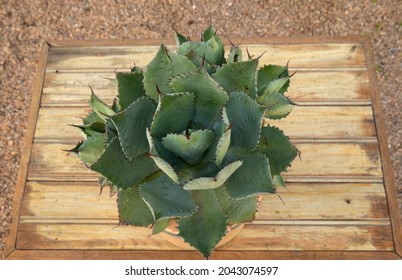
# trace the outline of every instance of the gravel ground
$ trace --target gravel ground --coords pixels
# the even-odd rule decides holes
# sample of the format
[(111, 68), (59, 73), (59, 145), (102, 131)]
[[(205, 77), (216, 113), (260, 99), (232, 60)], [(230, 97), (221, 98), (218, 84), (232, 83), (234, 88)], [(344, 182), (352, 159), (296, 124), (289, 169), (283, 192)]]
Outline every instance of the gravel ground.
[(11, 222), (10, 214), (21, 152), (31, 94), (31, 86), (36, 72), (40, 48), (46, 40), (81, 39), (102, 39), (117, 38), (121, 39), (169, 37), (173, 35), (170, 23), (174, 23), (177, 29), (195, 38), (211, 22), (219, 28), (220, 34), (232, 37), (261, 36), (328, 36), (351, 35), (370, 36), (373, 42), (378, 75), (389, 146), (393, 161), (394, 180), (398, 189), (400, 206), (402, 202), (402, 81), (401, 77), (402, 55), (402, 0), (340, 1), (217, 1), (170, 1), (143, 0), (139, 1), (109, 0), (102, 1), (14, 0), (0, 0), (0, 123), (1, 127), (0, 142), (0, 251)]

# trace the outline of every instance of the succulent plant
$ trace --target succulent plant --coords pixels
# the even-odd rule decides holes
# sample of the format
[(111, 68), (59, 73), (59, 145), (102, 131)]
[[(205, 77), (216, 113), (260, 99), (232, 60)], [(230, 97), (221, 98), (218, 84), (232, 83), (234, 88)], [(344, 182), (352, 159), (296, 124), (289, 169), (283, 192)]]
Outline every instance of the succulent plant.
[(89, 104), (92, 110), (83, 120), (83, 125), (76, 125), (86, 137), (70, 151), (77, 155), (90, 169), (100, 174), (101, 187), (108, 186), (117, 194), (117, 203), (120, 223), (136, 226), (152, 226), (153, 235), (163, 231), (174, 218), (177, 222), (180, 236), (207, 258), (225, 234), (228, 225), (253, 221), (257, 207), (257, 195), (276, 193), (276, 186), (285, 186), (281, 175), (294, 159), (298, 152), (281, 130), (271, 125), (263, 125), (264, 118), (279, 119), (289, 114), (294, 104), (284, 95), (289, 85), (290, 79), (287, 66), (267, 65), (258, 69), (259, 58), (242, 60), (242, 50), (237, 46), (232, 45), (227, 60), (225, 56), (224, 45), (211, 25), (202, 34), (201, 41), (195, 42), (176, 31), (177, 52), (172, 51), (162, 44), (157, 53), (145, 70), (135, 66), (130, 72), (116, 74), (118, 94), (112, 105), (108, 106), (92, 92)]

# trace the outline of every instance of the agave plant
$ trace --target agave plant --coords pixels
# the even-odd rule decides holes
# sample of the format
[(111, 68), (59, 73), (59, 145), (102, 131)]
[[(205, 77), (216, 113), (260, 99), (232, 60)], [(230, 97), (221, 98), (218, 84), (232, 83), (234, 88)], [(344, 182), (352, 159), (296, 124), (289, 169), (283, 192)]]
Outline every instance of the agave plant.
[(118, 94), (112, 105), (108, 106), (92, 92), (89, 104), (92, 110), (83, 120), (83, 125), (77, 125), (86, 138), (71, 149), (90, 169), (100, 174), (101, 187), (108, 186), (117, 193), (117, 203), (120, 223), (135, 226), (152, 226), (153, 235), (162, 232), (173, 218), (177, 222), (180, 236), (204, 256), (209, 256), (230, 225), (253, 221), (257, 206), (257, 195), (276, 193), (276, 186), (285, 186), (280, 173), (286, 170), (298, 152), (281, 130), (264, 122), (264, 118), (279, 119), (289, 114), (294, 104), (284, 95), (289, 85), (289, 75), (287, 66), (268, 65), (258, 68), (259, 58), (243, 60), (241, 49), (233, 44), (226, 59), (224, 45), (211, 25), (202, 33), (201, 41), (195, 42), (176, 31), (177, 51), (172, 51), (162, 44), (157, 53), (145, 70), (135, 66), (129, 73), (117, 73)]

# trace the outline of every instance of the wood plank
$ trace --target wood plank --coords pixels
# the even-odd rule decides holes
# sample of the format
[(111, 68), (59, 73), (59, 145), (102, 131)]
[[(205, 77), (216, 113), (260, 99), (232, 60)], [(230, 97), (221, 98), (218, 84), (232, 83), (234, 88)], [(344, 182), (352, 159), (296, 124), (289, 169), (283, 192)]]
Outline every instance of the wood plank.
[[(320, 183), (287, 183), (288, 192), (282, 188), (278, 190), (284, 203), (275, 195), (266, 195), (259, 208), (256, 216), (256, 220), (267, 220), (271, 223), (275, 220), (293, 220), (297, 223), (298, 219), (321, 220), (348, 219), (352, 220), (363, 219), (389, 219), (383, 184), (355, 183), (324, 184)], [(21, 222), (31, 223), (37, 221), (47, 222), (61, 220), (75, 222), (81, 221), (85, 223), (87, 219), (100, 220), (108, 219), (109, 223), (117, 223), (118, 219), (116, 197), (109, 198), (106, 188), (101, 196), (99, 196), (99, 184), (92, 183), (37, 182), (27, 182), (21, 213)]]
[[(298, 143), (296, 146), (301, 152), (302, 161), (298, 159), (294, 160), (292, 166), (288, 169), (289, 173), (283, 175), (291, 177), (299, 176), (322, 177), (341, 177), (366, 176), (376, 178), (382, 176), (379, 154), (377, 145), (372, 143)], [(84, 179), (96, 179), (97, 175), (93, 172), (85, 167), (74, 155), (64, 151), (73, 147), (75, 143), (34, 143), (32, 151), (31, 161), (28, 175), (28, 179), (33, 181), (40, 180), (54, 180), (81, 181)]]
[(31, 90), (32, 94), (30, 107), (28, 115), (27, 128), (25, 132), (22, 148), (21, 155), (16, 183), (15, 192), (13, 200), (13, 209), (11, 215), (13, 223), (11, 225), (7, 238), (6, 238), (3, 251), (4, 255), (8, 255), (14, 250), (15, 246), (21, 204), (23, 197), (25, 184), (30, 160), (32, 145), (39, 106), (45, 73), (46, 63), (46, 58), (50, 47), (45, 43), (42, 47), (39, 57), (39, 62), (35, 78), (33, 82)]
[(246, 248), (250, 250), (375, 250), (394, 250), (390, 226), (293, 226), (267, 226), (247, 225), (233, 240), (222, 247), (221, 250), (241, 250)]
[[(47, 260), (70, 260), (74, 259), (107, 260), (113, 259), (118, 260), (158, 260), (162, 259), (173, 260), (198, 260), (203, 259), (199, 253), (194, 251), (160, 251), (107, 250), (16, 250), (6, 258), (12, 260), (30, 260), (34, 259)], [(215, 260), (221, 259), (226, 260), (398, 260), (402, 259), (394, 252), (390, 251), (296, 251), (229, 251), (225, 251), (217, 248), (208, 259)]]
[[(340, 102), (353, 104), (357, 102), (370, 102), (370, 97), (368, 91), (368, 76), (366, 71), (344, 72), (305, 72), (301, 71), (292, 77), (292, 81), (287, 94), (293, 101), (298, 102)], [(94, 89), (95, 93), (110, 105), (117, 94), (117, 90), (114, 72), (98, 73), (92, 72), (84, 73), (77, 73), (47, 73), (43, 90), (42, 106), (86, 106), (90, 95), (89, 84)]]
[[(240, 233), (232, 241), (221, 247), (222, 250), (341, 250), (371, 250), (390, 251), (394, 250), (391, 227), (387, 226), (286, 226), (276, 225), (272, 226), (246, 225)], [(95, 249), (102, 250), (106, 249), (123, 250), (178, 250), (175, 246), (168, 243), (159, 236), (149, 236), (149, 230), (145, 228), (137, 228), (129, 226), (98, 225), (52, 224), (21, 224), (18, 232), (17, 249), (72, 249), (76, 250)]]
[[(331, 107), (321, 106), (296, 106), (290, 115), (285, 119), (274, 121), (269, 119), (268, 123), (280, 127), (289, 137), (308, 138), (342, 138), (365, 137), (375, 137), (376, 133), (372, 113), (371, 107), (367, 106), (358, 107), (342, 106), (335, 106)], [(35, 134), (35, 141), (50, 141), (72, 139), (77, 140), (82, 139), (82, 135), (79, 129), (68, 125), (69, 124), (83, 124), (80, 118), (84, 117), (90, 110), (89, 108), (79, 107), (63, 108), (65, 107), (44, 107), (40, 109)]]
[(365, 137), (375, 137), (376, 134), (371, 107), (367, 106), (358, 107), (340, 106), (335, 106), (331, 107), (325, 106), (313, 106), (309, 107), (303, 106), (296, 106), (290, 114), (285, 118), (277, 121), (271, 120), (267, 120), (268, 124), (277, 126), (283, 130), (288, 137), (309, 138), (342, 138)]
[(380, 93), (376, 73), (376, 66), (374, 58), (373, 48), (370, 40), (367, 40), (364, 45), (364, 49), (367, 57), (367, 65), (369, 70), (370, 80), (370, 92), (372, 96), (375, 120), (378, 133), (379, 147), (382, 155), (381, 160), (384, 172), (384, 182), (388, 200), (389, 209), (392, 220), (392, 226), (395, 244), (397, 253), (402, 257), (402, 219), (398, 204), (397, 187), (394, 178), (391, 156), (388, 146), (388, 139), (385, 128), (385, 124), (380, 97)]
[[(273, 64), (286, 65), (287, 61), (291, 58), (291, 65), (298, 68), (321, 67), (341, 68), (350, 66), (365, 69), (365, 61), (363, 49), (361, 44), (324, 44), (285, 45), (287, 44), (247, 44), (250, 54), (258, 56), (266, 51), (268, 53), (260, 58), (260, 64)], [(122, 46), (104, 47), (100, 46), (74, 47), (55, 47), (51, 48), (48, 59), (48, 68), (55, 69), (66, 69), (70, 68), (79, 69), (86, 68), (93, 69), (94, 67), (115, 69), (116, 68), (129, 68), (135, 65), (145, 67), (152, 59), (160, 46), (154, 45), (149, 45), (147, 46)], [(166, 45), (169, 49), (174, 50), (176, 46), (170, 45)], [(245, 54), (245, 46), (241, 46)]]

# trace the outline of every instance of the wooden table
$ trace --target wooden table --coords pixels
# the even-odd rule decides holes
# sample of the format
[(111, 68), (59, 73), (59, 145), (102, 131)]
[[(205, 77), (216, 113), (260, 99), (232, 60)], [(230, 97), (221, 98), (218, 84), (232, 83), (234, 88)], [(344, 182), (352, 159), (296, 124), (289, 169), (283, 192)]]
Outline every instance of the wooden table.
[[(302, 160), (296, 159), (285, 176), (289, 191), (280, 190), (284, 205), (276, 195), (266, 196), (253, 223), (247, 225), (239, 235), (225, 246), (219, 248), (211, 255), (211, 259), (397, 259), (402, 256), (402, 233), (389, 153), (385, 134), (371, 44), (359, 38), (344, 37), (340, 38), (263, 38), (232, 40), (247, 45), (250, 53), (256, 56), (266, 51), (260, 62), (260, 66), (271, 63), (285, 65), (290, 58), (290, 71), (298, 70), (292, 81), (288, 94), (298, 105), (286, 120), (273, 122), (290, 136), (301, 153)], [(14, 202), (13, 223), (3, 254), (5, 259), (201, 259), (201, 255), (194, 251), (181, 251), (158, 236), (151, 236), (148, 229), (123, 226), (116, 226), (118, 221), (115, 197), (110, 198), (106, 192), (99, 196), (97, 175), (89, 170), (76, 157), (62, 150), (72, 148), (81, 137), (79, 130), (66, 124), (78, 123), (88, 110), (87, 100), (90, 96), (89, 84), (97, 94), (111, 104), (116, 91), (113, 81), (114, 71), (127, 71), (135, 64), (144, 68), (155, 54), (161, 40), (153, 40), (119, 41), (67, 41), (49, 43), (44, 46), (33, 91), (31, 107)], [(173, 45), (173, 41), (165, 40), (168, 45)]]

